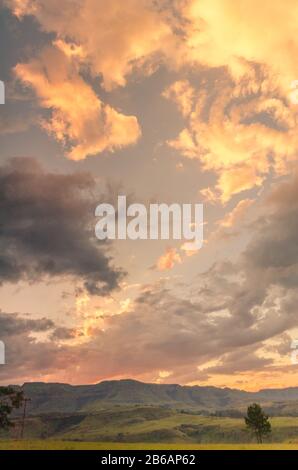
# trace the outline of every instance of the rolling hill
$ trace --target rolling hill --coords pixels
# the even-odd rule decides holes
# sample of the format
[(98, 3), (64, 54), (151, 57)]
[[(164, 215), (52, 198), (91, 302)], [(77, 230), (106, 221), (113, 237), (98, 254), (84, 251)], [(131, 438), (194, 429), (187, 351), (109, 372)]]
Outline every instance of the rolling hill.
[[(90, 413), (86, 412), (70, 413), (53, 413), (27, 416), (25, 428), (25, 440), (32, 440), (42, 439), (46, 440), (98, 442), (139, 443), (137, 442), (152, 443), (247, 443), (255, 441), (254, 437), (246, 431), (243, 418), (220, 417), (214, 416), (204, 416), (179, 410), (154, 406), (143, 406), (139, 405), (129, 406), (114, 405), (113, 407)], [(272, 434), (266, 441), (270, 442), (279, 442), (298, 443), (298, 417), (275, 417), (271, 418)], [(16, 439), (20, 437), (22, 418), (15, 418), (15, 426), (8, 432), (0, 433), (2, 439), (12, 438)]]

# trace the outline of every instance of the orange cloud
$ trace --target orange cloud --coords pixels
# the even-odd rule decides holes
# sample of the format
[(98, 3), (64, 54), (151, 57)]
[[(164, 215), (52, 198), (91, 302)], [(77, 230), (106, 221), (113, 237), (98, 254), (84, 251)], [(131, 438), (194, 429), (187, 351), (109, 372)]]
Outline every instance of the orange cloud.
[(162, 96), (173, 101), (177, 104), (179, 111), (185, 116), (189, 115), (192, 109), (193, 104), (194, 92), (195, 91), (190, 84), (188, 80), (181, 80), (175, 82), (171, 85), (163, 92)]
[[(225, 204), (233, 195), (262, 184), (271, 170), (279, 175), (290, 171), (288, 164), (297, 159), (298, 142), (297, 137), (297, 106), (293, 106), (292, 97), (297, 95), (297, 91), (291, 91), (292, 82), (298, 78), (298, 67), (296, 59), (298, 51), (298, 38), (297, 34), (298, 6), (296, 0), (289, 0), (285, 3), (266, 1), (261, 5), (255, 0), (245, 0), (238, 2), (231, 0), (181, 0), (176, 3), (180, 27), (184, 34), (177, 46), (175, 57), (177, 67), (224, 67), (228, 73), (220, 84), (214, 82), (213, 90), (201, 82), (196, 93), (191, 85), (185, 80), (176, 82), (163, 93), (165, 97), (173, 100), (182, 114), (189, 117), (188, 125), (170, 145), (187, 157), (200, 159), (203, 169), (215, 172), (218, 176), (216, 188), (211, 191)], [(230, 85), (226, 84), (230, 75)]]
[(298, 7), (296, 0), (289, 0), (285, 2), (266, 0), (261, 3), (257, 0), (243, 0), (239, 2), (232, 0), (183, 0), (178, 2), (178, 8), (182, 17), (185, 21), (184, 25), (185, 43), (185, 52), (187, 60), (213, 67), (228, 66), (235, 79), (246, 73), (249, 62), (255, 62), (266, 65), (271, 68), (273, 74), (279, 74), (283, 85), (287, 88), (292, 80), (297, 79), (298, 69), (296, 58), (298, 51), (298, 37), (297, 33)]
[(15, 69), (17, 77), (35, 90), (42, 106), (52, 111), (50, 119), (42, 122), (42, 126), (59, 141), (66, 145), (68, 157), (73, 160), (80, 160), (89, 155), (94, 155), (106, 150), (112, 150), (135, 143), (141, 135), (137, 120), (134, 116), (126, 116), (117, 111), (110, 106), (103, 103), (88, 84), (82, 78), (74, 65), (65, 56), (62, 52), (52, 46), (42, 52), (39, 57), (26, 64), (18, 64)]
[(108, 2), (104, 0), (64, 0), (62, 9), (60, 0), (36, 0), (32, 1), (8, 0), (9, 4), (17, 16), (21, 17), (28, 14), (34, 15), (45, 31), (56, 33), (60, 46), (69, 52), (70, 48), (69, 44), (73, 44), (74, 50), (79, 50), (81, 59), (88, 65), (93, 76), (102, 78), (104, 89), (110, 90), (116, 86), (125, 86), (128, 77), (132, 72), (141, 68), (145, 73), (154, 70), (154, 63), (162, 48), (166, 48), (167, 43), (171, 41), (171, 30), (158, 12), (154, 10), (154, 2), (146, 0), (115, 0)]
[(176, 263), (180, 263), (182, 262), (181, 258), (179, 254), (175, 248), (168, 248), (165, 254), (160, 257), (157, 262), (156, 266), (159, 271), (164, 271), (173, 269)]
[[(297, 107), (290, 99), (292, 82), (298, 78), (296, 25), (298, 18), (298, 6), (296, 0), (287, 0), (286, 4), (267, 0), (260, 6), (258, 0), (179, 0), (170, 4), (162, 1), (159, 9), (154, 0), (115, 0), (108, 2), (101, 0), (64, 0), (62, 10), (59, 0), (33, 0), (5, 0), (18, 17), (30, 14), (34, 16), (44, 31), (54, 34), (54, 45), (77, 72), (65, 72), (61, 78), (48, 83), (43, 75), (44, 60), (36, 77), (36, 61), (17, 66), (18, 75), (34, 87), (42, 102), (53, 111), (52, 119), (44, 126), (58, 139), (70, 145), (69, 157), (77, 160), (100, 152), (132, 144), (139, 138), (140, 131), (135, 117), (122, 114), (102, 102), (79, 74), (81, 67), (97, 79), (105, 90), (126, 85), (129, 77), (134, 73), (150, 74), (162, 63), (183, 73), (191, 69), (202, 70), (202, 64), (206, 67), (224, 67), (228, 72), (221, 83), (214, 82), (214, 89), (202, 82), (197, 90), (183, 77), (166, 89), (163, 96), (175, 102), (189, 123), (170, 144), (186, 157), (199, 159), (204, 170), (215, 172), (218, 177), (214, 193), (224, 204), (235, 194), (261, 185), (271, 170), (279, 175), (288, 171), (288, 163), (296, 159), (298, 147), (297, 118)], [(70, 95), (79, 93), (88, 105), (88, 111), (76, 100), (72, 101)]]
[(193, 97), (193, 109), (188, 116), (188, 126), (180, 132), (178, 138), (168, 143), (186, 157), (199, 159), (204, 170), (213, 171), (218, 175), (216, 190), (219, 198), (224, 204), (235, 194), (261, 185), (268, 174), (272, 170), (277, 174), (282, 174), (288, 172), (289, 164), (297, 158), (298, 142), (297, 124), (298, 114), (298, 108), (285, 102), (280, 88), (266, 80), (266, 76), (258, 77), (256, 70), (238, 82), (232, 82), (228, 86), (224, 80), (218, 81), (212, 92), (212, 96), (207, 92), (207, 88), (203, 86), (194, 94), (192, 87), (190, 92)]
[(61, 10), (61, 2), (57, 0), (48, 1), (44, 0), (6, 0), (6, 3), (19, 18), (29, 15), (34, 16), (44, 31), (56, 34), (52, 49), (47, 49), (38, 57), (26, 64), (20, 64), (15, 68), (19, 78), (34, 88), (43, 106), (52, 110), (51, 119), (42, 126), (58, 140), (66, 144), (68, 148), (68, 157), (74, 160), (80, 160), (89, 155), (94, 155), (107, 150), (112, 150), (135, 143), (141, 134), (136, 117), (122, 114), (100, 100), (90, 85), (84, 81), (80, 73), (81, 68), (97, 79), (105, 90), (110, 90), (117, 86), (126, 86), (127, 78), (132, 72), (140, 70), (145, 74), (151, 73), (155, 68), (161, 54), (161, 47), (166, 48), (171, 41), (171, 29), (154, 7), (154, 2), (143, 0), (128, 0), (124, 3), (120, 0), (108, 2), (101, 0), (65, 0)]
[[(107, 2), (103, 0), (64, 0), (62, 9), (60, 0), (5, 0), (6, 4), (11, 8), (18, 17), (31, 14), (35, 17), (46, 32), (55, 32), (58, 38), (81, 47), (94, 75), (102, 76), (105, 88), (110, 89), (115, 86), (125, 85), (127, 78), (132, 72), (139, 68), (152, 70), (153, 63), (159, 63), (161, 57), (171, 66), (180, 67), (202, 65), (213, 67), (227, 66), (235, 79), (246, 74), (253, 61), (271, 68), (273, 75), (280, 74), (280, 80), (287, 88), (291, 81), (297, 79), (298, 67), (296, 61), (298, 49), (297, 25), (298, 15), (298, 6), (296, 0), (288, 0), (284, 2), (264, 0), (261, 6), (258, 0), (243, 0), (239, 2), (232, 0), (178, 0), (174, 2), (160, 2), (160, 6), (153, 0), (114, 0)], [(263, 38), (266, 30), (266, 40)]]

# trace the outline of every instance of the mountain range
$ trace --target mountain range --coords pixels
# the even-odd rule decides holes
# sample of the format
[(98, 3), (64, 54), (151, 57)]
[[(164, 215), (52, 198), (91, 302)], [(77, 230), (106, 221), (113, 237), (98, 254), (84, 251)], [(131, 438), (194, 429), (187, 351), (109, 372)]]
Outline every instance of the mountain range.
[(93, 412), (104, 408), (118, 405), (147, 405), (192, 410), (199, 410), (210, 412), (217, 410), (242, 409), (250, 403), (257, 402), (264, 406), (272, 406), (277, 407), (286, 404), (291, 407), (298, 408), (298, 387), (279, 389), (266, 389), (255, 392), (249, 392), (235, 389), (206, 386), (183, 386), (176, 384), (160, 384), (144, 383), (133, 380), (120, 380), (118, 381), (104, 381), (94, 385), (74, 385), (55, 383), (25, 383), (22, 387), (26, 397), (31, 400), (28, 409), (29, 414), (54, 413)]

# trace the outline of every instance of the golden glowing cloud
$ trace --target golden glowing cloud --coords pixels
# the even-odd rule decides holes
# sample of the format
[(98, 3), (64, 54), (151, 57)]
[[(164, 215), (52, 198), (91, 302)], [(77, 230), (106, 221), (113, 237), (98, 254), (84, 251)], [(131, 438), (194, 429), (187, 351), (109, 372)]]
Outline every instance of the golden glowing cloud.
[(298, 49), (297, 23), (298, 19), (298, 5), (296, 0), (288, 0), (284, 3), (277, 0), (265, 0), (261, 3), (257, 0), (183, 0), (178, 2), (180, 13), (186, 21), (185, 26), (186, 44), (189, 61), (198, 62), (213, 67), (228, 66), (235, 78), (246, 72), (247, 65), (244, 61), (265, 64), (272, 69), (273, 74), (280, 74), (280, 79), (286, 88), (292, 80), (296, 79), (298, 75), (297, 57)]
[(165, 91), (163, 96), (174, 101), (185, 118), (188, 114), (188, 126), (180, 132), (178, 138), (171, 141), (170, 145), (189, 158), (196, 158), (201, 161), (203, 169), (214, 171), (218, 176), (217, 186), (209, 194), (225, 203), (235, 194), (261, 185), (271, 170), (280, 175), (289, 171), (288, 163), (296, 159), (298, 147), (297, 134), (297, 102), (295, 107), (291, 98), (291, 89), (293, 82), (298, 76), (298, 67), (296, 59), (298, 48), (297, 24), (298, 18), (298, 3), (294, 0), (289, 0), (284, 3), (277, 1), (264, 1), (261, 6), (257, 0), (245, 0), (238, 2), (231, 0), (182, 0), (175, 3), (180, 16), (180, 26), (184, 33), (175, 55), (176, 63), (179, 67), (188, 66), (224, 67), (230, 78), (230, 84), (223, 80), (221, 84), (215, 83), (212, 89), (201, 82), (196, 93), (193, 86), (185, 80), (177, 81)]
[[(260, 185), (271, 170), (278, 174), (285, 173), (289, 164), (297, 158), (298, 142), (297, 124), (298, 108), (286, 102), (283, 98), (280, 90), (275, 84), (271, 84), (264, 78), (259, 78), (252, 73), (240, 81), (227, 86), (223, 82), (214, 87), (212, 99), (203, 87), (194, 96), (192, 87), (189, 96), (193, 96), (193, 108), (188, 117), (188, 127), (181, 131), (177, 139), (168, 143), (187, 157), (199, 159), (204, 170), (214, 171), (218, 176), (216, 190), (220, 199), (225, 204), (233, 195)], [(167, 94), (171, 99), (172, 95)]]
[(172, 270), (176, 263), (181, 263), (182, 261), (180, 256), (176, 249), (172, 248), (168, 248), (165, 254), (161, 256), (158, 260), (156, 265), (158, 270), (161, 271)]
[(185, 116), (189, 115), (192, 109), (193, 103), (194, 93), (194, 89), (190, 84), (188, 80), (181, 80), (175, 82), (171, 85), (164, 91), (162, 95), (166, 98), (174, 101), (177, 105), (181, 113)]
[(80, 76), (76, 68), (65, 56), (62, 52), (52, 46), (43, 51), (39, 57), (26, 64), (18, 64), (15, 69), (17, 77), (35, 90), (42, 106), (51, 110), (52, 114), (50, 119), (42, 122), (43, 127), (59, 141), (66, 145), (68, 149), (67, 154), (70, 159), (80, 160), (89, 155), (94, 155), (105, 150), (112, 150), (135, 143), (140, 135), (140, 131), (137, 120), (134, 116), (127, 116), (120, 113), (110, 106), (103, 103), (88, 84)]
[(147, 72), (154, 70), (153, 63), (162, 50), (171, 39), (171, 30), (159, 13), (153, 10), (154, 2), (146, 0), (115, 0), (108, 2), (104, 0), (64, 0), (62, 9), (60, 0), (36, 0), (32, 1), (8, 0), (10, 6), (19, 17), (29, 14), (34, 15), (45, 31), (56, 33), (61, 47), (69, 53), (71, 44), (73, 44), (73, 50), (79, 50), (81, 60), (83, 57), (93, 76), (102, 78), (105, 89), (109, 90), (116, 86), (122, 86), (126, 84), (127, 76), (139, 68)]

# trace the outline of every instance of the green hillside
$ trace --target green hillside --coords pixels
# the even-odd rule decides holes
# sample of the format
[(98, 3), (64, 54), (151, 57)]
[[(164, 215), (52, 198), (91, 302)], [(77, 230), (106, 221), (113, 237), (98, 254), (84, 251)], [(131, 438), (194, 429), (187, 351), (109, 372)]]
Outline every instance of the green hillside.
[[(26, 421), (26, 430), (25, 435), (26, 439), (56, 439), (60, 440), (110, 442), (185, 443), (243, 443), (254, 442), (245, 429), (244, 420), (240, 418), (225, 418), (213, 416), (203, 416), (171, 409), (147, 406), (114, 406), (110, 409), (104, 409), (99, 412), (89, 413), (43, 414), (39, 416), (30, 416)], [(276, 417), (271, 419), (273, 432), (269, 442), (287, 442), (298, 443), (298, 418), (292, 417)], [(15, 427), (11, 432), (10, 437), (19, 437), (20, 419), (15, 420)], [(5, 439), (9, 435), (1, 435)]]

